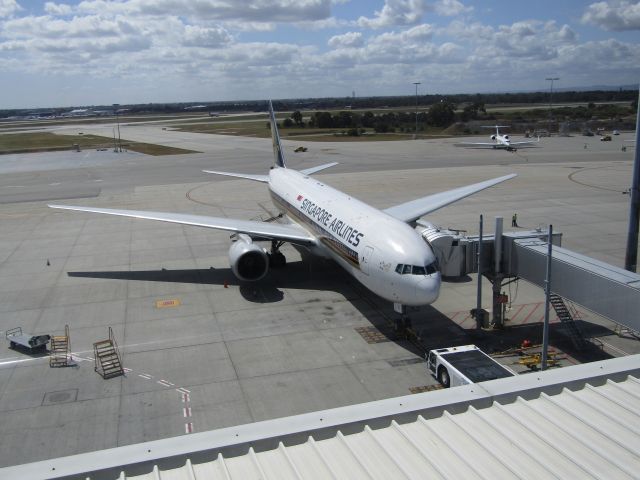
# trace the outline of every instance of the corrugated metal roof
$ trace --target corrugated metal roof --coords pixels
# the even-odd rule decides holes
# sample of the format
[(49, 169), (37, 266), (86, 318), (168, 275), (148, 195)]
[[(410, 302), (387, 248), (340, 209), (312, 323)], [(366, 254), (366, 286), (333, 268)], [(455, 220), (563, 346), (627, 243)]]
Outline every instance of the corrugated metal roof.
[(585, 385), (581, 390), (573, 392), (566, 388), (557, 395), (541, 394), (539, 398), (528, 400), (519, 397), (515, 402), (503, 405), (495, 401), (491, 407), (480, 409), (470, 406), (465, 413), (451, 414), (446, 411), (441, 417), (426, 420), (421, 414), (412, 422), (400, 424), (393, 419), (389, 426), (374, 430), (367, 426), (359, 433), (344, 435), (339, 431), (333, 438), (315, 441), (311, 436), (304, 444), (285, 447), (281, 442), (277, 449), (256, 453), (252, 447), (246, 455), (229, 458), (219, 455), (217, 459), (201, 464), (187, 463), (179, 468), (126, 477), (135, 480), (240, 479), (381, 479), (399, 478), (484, 479), (498, 480), (518, 478), (536, 480), (547, 478), (637, 479), (640, 475), (640, 380), (631, 376), (621, 383), (609, 381), (600, 386)]
[[(31, 478), (39, 466), (52, 474), (51, 465), (56, 465), (58, 475), (67, 467), (84, 465), (85, 473), (75, 472), (76, 478), (105, 478), (170, 480), (195, 479), (404, 479), (432, 478), (451, 479), (530, 479), (561, 478), (640, 479), (640, 356), (629, 357), (472, 385), (315, 413), (315, 420), (330, 421), (333, 414), (337, 420), (331, 429), (310, 428), (311, 414), (292, 417), (213, 432), (178, 438), (184, 443), (207, 440), (212, 449), (207, 452), (198, 444), (191, 454), (163, 451), (163, 457), (151, 462), (138, 453), (140, 461), (129, 466), (98, 469), (99, 452), (58, 459), (57, 463), (43, 462), (0, 470), (0, 478)], [(127, 449), (132, 447), (104, 451), (127, 463)], [(354, 418), (364, 411), (378, 413), (368, 419)], [(254, 439), (236, 440), (253, 429)], [(153, 442), (156, 449), (165, 447), (167, 441)], [(289, 425), (288, 434), (280, 428)], [(416, 411), (421, 401), (424, 409)], [(304, 436), (291, 436), (297, 432)]]

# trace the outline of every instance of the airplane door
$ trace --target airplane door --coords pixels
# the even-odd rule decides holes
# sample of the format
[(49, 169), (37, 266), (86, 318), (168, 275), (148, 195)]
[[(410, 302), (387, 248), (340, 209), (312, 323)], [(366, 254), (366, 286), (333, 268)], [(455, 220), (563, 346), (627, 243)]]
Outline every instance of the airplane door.
[(363, 273), (369, 276), (370, 263), (371, 265), (374, 249), (370, 246), (365, 246), (365, 247), (360, 259), (360, 268)]

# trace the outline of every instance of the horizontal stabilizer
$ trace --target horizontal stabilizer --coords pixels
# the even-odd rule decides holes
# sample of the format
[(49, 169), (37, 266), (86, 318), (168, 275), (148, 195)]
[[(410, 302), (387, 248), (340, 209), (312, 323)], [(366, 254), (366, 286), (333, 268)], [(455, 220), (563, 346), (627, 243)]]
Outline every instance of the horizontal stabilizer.
[(227, 172), (208, 170), (203, 170), (204, 173), (208, 173), (213, 174), (241, 178), (250, 180), (264, 183), (268, 183), (269, 179), (268, 175), (250, 174), (235, 173), (231, 172)]
[(333, 162), (325, 164), (319, 166), (308, 168), (309, 169), (300, 170), (300, 174), (301, 173), (305, 175), (310, 175), (325, 169), (329, 168), (338, 164), (338, 162)]

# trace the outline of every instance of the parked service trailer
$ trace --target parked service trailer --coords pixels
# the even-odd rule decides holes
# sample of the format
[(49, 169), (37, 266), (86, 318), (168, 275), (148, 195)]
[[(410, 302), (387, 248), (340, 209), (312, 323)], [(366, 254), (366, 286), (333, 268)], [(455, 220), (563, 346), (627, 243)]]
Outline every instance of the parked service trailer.
[(45, 349), (47, 344), (50, 340), (50, 335), (34, 335), (23, 332), (21, 327), (16, 327), (6, 331), (6, 338), (10, 343), (10, 348), (14, 349), (19, 345), (33, 351), (39, 349)]
[(432, 350), (427, 355), (428, 368), (436, 379), (446, 388), (456, 386), (514, 376), (514, 372), (499, 363), (474, 345), (444, 348)]

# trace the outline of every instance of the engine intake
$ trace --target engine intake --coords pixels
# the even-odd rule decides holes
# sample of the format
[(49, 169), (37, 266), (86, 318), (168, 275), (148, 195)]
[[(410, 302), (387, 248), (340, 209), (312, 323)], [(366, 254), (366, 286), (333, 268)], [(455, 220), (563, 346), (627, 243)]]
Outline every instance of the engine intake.
[(267, 274), (269, 267), (269, 261), (267, 253), (263, 248), (253, 243), (252, 239), (247, 234), (239, 234), (236, 241), (232, 244), (228, 252), (231, 269), (237, 278), (244, 281), (257, 281), (263, 278)]

